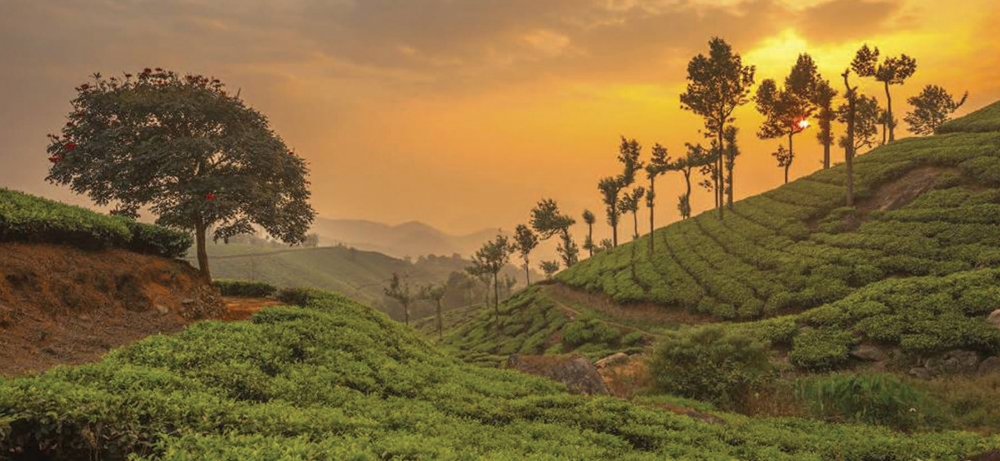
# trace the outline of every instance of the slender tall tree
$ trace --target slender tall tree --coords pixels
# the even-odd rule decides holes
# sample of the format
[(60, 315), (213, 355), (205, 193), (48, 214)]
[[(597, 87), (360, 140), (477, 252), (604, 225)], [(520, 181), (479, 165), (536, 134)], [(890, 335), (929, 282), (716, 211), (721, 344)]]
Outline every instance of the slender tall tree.
[(652, 255), (654, 250), (654, 239), (652, 235), (655, 230), (654, 210), (655, 202), (655, 181), (656, 177), (669, 171), (672, 161), (666, 148), (659, 144), (655, 144), (652, 149), (651, 157), (650, 161), (645, 168), (649, 182), (649, 188), (646, 197), (646, 203), (649, 210), (650, 237), (649, 242), (650, 255)]
[(933, 134), (937, 127), (949, 120), (951, 114), (964, 104), (968, 96), (967, 91), (958, 102), (942, 87), (935, 85), (927, 85), (919, 95), (909, 98), (908, 102), (912, 105), (914, 110), (906, 114), (904, 120), (908, 123), (910, 132), (919, 135), (926, 135)]
[(447, 287), (447, 283), (442, 283), (438, 284), (429, 284), (421, 286), (419, 293), (419, 298), (435, 303), (436, 309), (437, 330), (439, 335), (439, 340), (443, 338), (443, 322), (442, 301), (446, 293)]
[(404, 312), (404, 321), (408, 326), (409, 316), (409, 308), (414, 298), (413, 294), (411, 293), (409, 283), (401, 279), (398, 273), (394, 272), (388, 282), (390, 284), (384, 290), (385, 295), (397, 301), (402, 305)]
[[(853, 143), (850, 148), (856, 156), (860, 150), (866, 147), (870, 149), (875, 146), (877, 142), (876, 137), (879, 132), (879, 127), (886, 112), (880, 108), (876, 99), (865, 95), (861, 95), (856, 98), (854, 110), (853, 133)], [(847, 124), (851, 109), (849, 102), (838, 107), (838, 120)], [(847, 148), (848, 137), (841, 137), (839, 146)]]
[(853, 162), (855, 151), (854, 147), (855, 143), (855, 123), (857, 116), (858, 87), (851, 85), (849, 80), (851, 69), (849, 68), (844, 71), (842, 75), (846, 89), (845, 94), (846, 103), (838, 112), (838, 116), (841, 121), (847, 125), (847, 129), (846, 133), (842, 139), (842, 146), (845, 150), (846, 188), (846, 204), (849, 208), (854, 206), (853, 173)]
[(606, 177), (601, 179), (598, 185), (598, 189), (601, 193), (602, 200), (606, 207), (606, 211), (607, 223), (612, 227), (612, 237), (613, 245), (617, 248), (618, 236), (617, 229), (622, 211), (618, 208), (619, 200), (619, 196), (623, 187), (618, 177)]
[(588, 234), (582, 247), (589, 252), (589, 256), (592, 257), (594, 253), (595, 245), (593, 238), (593, 227), (596, 222), (596, 216), (588, 208), (583, 211), (582, 217), (588, 228)]
[(894, 131), (896, 120), (893, 114), (890, 86), (895, 85), (901, 85), (916, 72), (917, 64), (915, 59), (905, 54), (895, 57), (888, 57), (880, 63), (879, 60), (880, 52), (878, 48), (869, 48), (866, 43), (857, 53), (851, 65), (853, 71), (862, 77), (873, 77), (876, 81), (883, 82), (887, 103), (887, 112), (886, 121), (888, 128), (888, 143), (895, 140)]
[[(714, 36), (709, 43), (709, 56), (700, 54), (692, 59), (688, 65), (687, 85), (686, 92), (680, 95), (682, 109), (689, 110), (703, 118), (705, 122), (705, 135), (709, 138), (715, 138), (720, 147), (724, 144), (724, 131), (726, 124), (733, 122), (732, 113), (736, 108), (749, 102), (750, 88), (754, 83), (755, 66), (743, 66), (741, 56), (733, 51), (730, 45), (720, 38)], [(717, 203), (722, 204), (723, 186), (716, 184), (715, 190), (718, 195)], [(716, 171), (722, 172), (722, 155), (717, 158)], [(724, 207), (719, 206), (719, 217), (724, 218)]]
[(577, 222), (570, 216), (561, 214), (556, 202), (551, 199), (542, 199), (531, 212), (531, 226), (540, 236), (542, 241), (558, 235), (561, 241), (557, 249), (563, 260), (564, 265), (568, 268), (578, 262), (579, 250), (568, 229)]
[(725, 159), (726, 173), (725, 185), (727, 196), (727, 207), (732, 210), (734, 202), (734, 188), (733, 190), (735, 159), (741, 154), (737, 141), (738, 128), (731, 125), (726, 127), (724, 135), (725, 146), (722, 152)]
[(519, 224), (515, 231), (514, 244), (522, 259), (526, 277), (526, 285), (530, 285), (530, 262), (529, 260), (530, 254), (537, 246), (539, 242), (538, 236), (527, 225)]
[(814, 92), (819, 78), (815, 64), (809, 54), (801, 54), (785, 81), (785, 88), (778, 88), (774, 80), (770, 79), (762, 81), (755, 96), (756, 108), (766, 118), (757, 134), (760, 139), (771, 139), (787, 137), (788, 149), (780, 149), (773, 154), (778, 159), (779, 167), (784, 168), (785, 184), (789, 179), (789, 170), (794, 160), (793, 137), (808, 127), (808, 118), (815, 109), (813, 104)]
[(509, 263), (511, 255), (517, 250), (503, 234), (498, 234), (494, 240), (486, 242), (475, 254), (472, 261), (473, 265), (466, 270), (474, 275), (489, 276), (493, 279), (496, 332), (498, 339), (502, 333), (500, 322), (499, 297), (499, 272)]
[(686, 144), (687, 151), (685, 156), (677, 159), (671, 166), (671, 170), (678, 171), (682, 173), (685, 180), (686, 188), (686, 192), (680, 196), (678, 206), (682, 219), (690, 218), (691, 214), (691, 210), (690, 199), (692, 190), (691, 183), (691, 174), (694, 170), (699, 168), (716, 160), (713, 151), (705, 148), (699, 144), (696, 145)]
[(833, 105), (833, 99), (837, 96), (838, 92), (833, 88), (828, 80), (820, 80), (817, 85), (814, 92), (812, 101), (814, 106), (817, 110), (815, 117), (817, 121), (819, 129), (817, 133), (817, 139), (824, 148), (823, 169), (829, 169), (831, 164), (831, 147), (835, 140), (832, 128), (832, 123), (836, 118), (836, 112)]
[(624, 212), (629, 212), (633, 214), (634, 228), (633, 241), (639, 239), (638, 226), (638, 221), (637, 214), (646, 191), (643, 187), (638, 187), (624, 194), (618, 207)]

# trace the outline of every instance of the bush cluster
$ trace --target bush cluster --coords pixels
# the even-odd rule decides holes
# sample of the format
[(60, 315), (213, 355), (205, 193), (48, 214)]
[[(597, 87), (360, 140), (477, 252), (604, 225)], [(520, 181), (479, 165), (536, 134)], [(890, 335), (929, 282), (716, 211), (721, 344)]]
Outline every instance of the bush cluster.
[(219, 279), (212, 282), (220, 291), (223, 296), (254, 298), (265, 298), (273, 295), (279, 290), (275, 286), (262, 282), (255, 282), (239, 280), (233, 280)]

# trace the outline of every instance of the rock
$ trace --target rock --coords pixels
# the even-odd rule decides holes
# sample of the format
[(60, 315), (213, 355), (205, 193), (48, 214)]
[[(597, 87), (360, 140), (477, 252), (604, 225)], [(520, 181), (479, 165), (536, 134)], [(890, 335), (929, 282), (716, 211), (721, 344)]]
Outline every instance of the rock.
[(929, 379), (933, 377), (933, 373), (930, 369), (922, 367), (917, 368), (912, 368), (908, 371), (908, 375), (920, 379)]
[(594, 364), (596, 368), (601, 369), (618, 365), (625, 363), (629, 360), (628, 354), (621, 352), (608, 356), (599, 360)]
[(1000, 357), (994, 356), (986, 359), (980, 363), (978, 369), (978, 373), (982, 375), (995, 373), (1000, 372)]
[(988, 322), (998, 328), (1000, 328), (1000, 308), (992, 312), (987, 318), (987, 322)]
[(974, 373), (977, 371), (980, 361), (978, 354), (974, 351), (955, 350), (944, 353), (941, 369), (938, 374), (942, 372), (949, 373)]
[(196, 300), (191, 298), (187, 298), (183, 300), (180, 302), (184, 305), (190, 305), (195, 303), (196, 301)]
[(869, 344), (862, 344), (850, 352), (851, 356), (858, 359), (871, 362), (880, 362), (885, 361), (886, 355), (879, 347)]
[(79, 316), (79, 320), (84, 321), (90, 321), (91, 319), (92, 318), (88, 315), (86, 314), (82, 314)]
[(589, 395), (608, 395), (609, 393), (601, 376), (592, 362), (583, 356), (576, 355), (523, 356), (515, 353), (508, 360), (507, 367), (531, 374), (548, 378), (566, 384), (571, 393)]
[(169, 314), (170, 310), (165, 306), (157, 304), (155, 307), (158, 312), (163, 315)]

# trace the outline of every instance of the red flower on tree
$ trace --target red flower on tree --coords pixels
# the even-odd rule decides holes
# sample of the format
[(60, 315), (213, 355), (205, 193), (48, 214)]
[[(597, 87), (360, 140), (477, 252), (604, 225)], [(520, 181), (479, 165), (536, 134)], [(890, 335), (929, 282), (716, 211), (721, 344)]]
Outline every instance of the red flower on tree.
[(54, 164), (61, 162), (63, 158), (62, 154), (55, 154), (49, 157), (49, 161)]
[(215, 199), (215, 194), (213, 193), (209, 193), (204, 197), (209, 201), (214, 201)]
[(69, 142), (64, 145), (64, 149), (67, 151), (71, 151), (75, 149), (77, 146), (78, 145), (74, 142)]

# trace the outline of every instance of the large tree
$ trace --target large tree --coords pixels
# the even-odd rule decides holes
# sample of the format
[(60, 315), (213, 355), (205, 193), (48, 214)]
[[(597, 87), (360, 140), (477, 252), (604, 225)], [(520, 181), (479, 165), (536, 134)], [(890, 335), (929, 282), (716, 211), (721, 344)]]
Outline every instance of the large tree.
[(598, 190), (600, 191), (602, 200), (605, 206), (606, 217), (608, 225), (612, 227), (612, 241), (614, 246), (617, 247), (618, 237), (618, 226), (622, 212), (619, 208), (619, 197), (623, 187), (619, 178), (612, 176), (603, 178), (598, 182)]
[(515, 231), (514, 244), (521, 257), (526, 276), (526, 285), (530, 285), (530, 262), (529, 260), (530, 254), (537, 246), (539, 242), (538, 236), (527, 225), (519, 224)]
[(473, 265), (466, 270), (473, 275), (492, 277), (494, 292), (495, 324), (498, 338), (501, 334), (499, 300), (499, 272), (509, 263), (511, 255), (517, 250), (503, 234), (498, 234), (494, 240), (486, 242), (474, 255), (472, 260)]
[(659, 144), (655, 144), (652, 149), (651, 158), (645, 168), (649, 182), (649, 188), (646, 194), (646, 203), (649, 210), (650, 237), (649, 241), (650, 255), (652, 255), (654, 250), (654, 239), (652, 235), (655, 229), (655, 208), (655, 181), (656, 177), (670, 170), (672, 161), (666, 148)]
[(93, 82), (80, 85), (60, 136), (52, 135), (47, 150), (53, 163), (46, 179), (54, 184), (67, 185), (75, 192), (87, 195), (100, 206), (113, 205), (112, 213), (136, 218), (144, 207), (157, 216), (156, 223), (194, 232), (199, 266), (204, 277), (211, 278), (206, 246), (206, 232), (212, 228), (215, 241), (254, 231), (254, 224), (289, 245), (303, 242), (316, 212), (310, 207), (306, 161), (292, 152), (269, 126), (267, 119), (236, 95), (229, 94), (220, 80), (196, 75), (183, 76), (161, 69), (145, 69), (137, 75), (105, 78), (95, 73)]
[(583, 221), (588, 227), (588, 234), (582, 247), (589, 252), (589, 256), (592, 257), (594, 253), (595, 246), (596, 246), (593, 240), (593, 227), (596, 222), (596, 216), (589, 209), (585, 209), (582, 214)]
[(569, 231), (570, 227), (576, 223), (575, 219), (561, 213), (556, 202), (551, 199), (542, 199), (531, 212), (531, 218), (530, 223), (532, 227), (540, 236), (543, 241), (558, 235), (560, 240), (557, 250), (562, 258), (564, 264), (567, 268), (578, 262), (579, 250)]
[(919, 135), (932, 135), (937, 127), (949, 120), (951, 114), (964, 104), (968, 96), (968, 91), (958, 101), (942, 87), (935, 85), (927, 85), (919, 95), (909, 98), (907, 102), (913, 106), (913, 111), (906, 114), (904, 120), (908, 123), (910, 132)]
[(780, 149), (775, 153), (779, 166), (783, 168), (785, 183), (789, 181), (789, 170), (795, 158), (793, 143), (794, 136), (804, 130), (808, 125), (807, 119), (815, 109), (813, 102), (815, 89), (818, 84), (819, 78), (815, 64), (809, 54), (802, 54), (798, 58), (790, 73), (786, 78), (784, 88), (779, 88), (774, 80), (768, 78), (760, 83), (755, 96), (756, 108), (765, 118), (757, 134), (760, 139), (773, 139), (787, 137), (788, 149)]
[(867, 44), (858, 50), (851, 65), (853, 71), (861, 77), (872, 77), (877, 81), (882, 82), (887, 100), (887, 113), (886, 120), (888, 127), (888, 142), (895, 141), (894, 130), (896, 123), (892, 108), (892, 100), (890, 89), (890, 85), (901, 85), (914, 74), (917, 68), (917, 63), (915, 59), (904, 54), (897, 57), (888, 57), (879, 63), (880, 52), (878, 48), (869, 48)]
[[(687, 89), (680, 97), (682, 109), (691, 111), (705, 119), (705, 137), (715, 138), (719, 147), (724, 144), (724, 132), (726, 124), (733, 122), (732, 113), (736, 108), (749, 102), (750, 88), (754, 83), (755, 67), (743, 65), (741, 56), (733, 51), (730, 45), (720, 38), (716, 37), (709, 41), (709, 56), (699, 54), (690, 61), (687, 68)], [(722, 203), (723, 186), (716, 184), (715, 190), (718, 195), (717, 203)], [(716, 161), (716, 171), (723, 172), (722, 157), (720, 154)], [(720, 218), (724, 216), (724, 207), (718, 206)]]
[(397, 301), (403, 307), (405, 324), (408, 324), (409, 319), (410, 305), (414, 300), (415, 296), (411, 293), (409, 283), (401, 278), (398, 273), (394, 272), (388, 282), (388, 286), (384, 288), (385, 295)]

